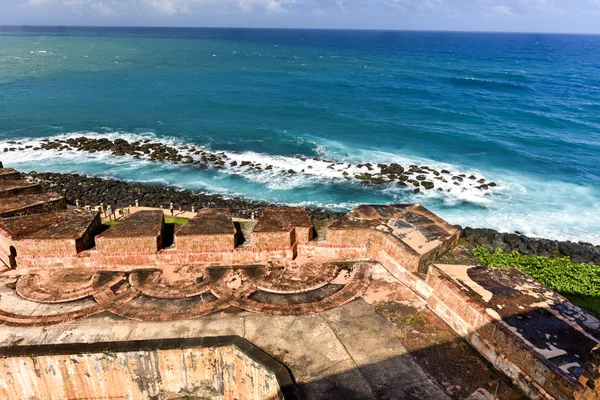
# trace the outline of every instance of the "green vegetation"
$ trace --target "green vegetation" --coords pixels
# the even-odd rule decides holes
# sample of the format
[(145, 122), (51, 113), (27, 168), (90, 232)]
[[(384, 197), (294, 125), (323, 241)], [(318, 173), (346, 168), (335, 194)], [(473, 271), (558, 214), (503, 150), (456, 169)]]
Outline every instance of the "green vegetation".
[(113, 221), (109, 221), (104, 223), (104, 225), (111, 226), (118, 225), (119, 223), (119, 221), (115, 221), (117, 220)]
[(566, 297), (576, 304), (600, 318), (600, 266), (596, 265), (574, 263), (567, 257), (559, 257), (555, 258), (538, 256), (525, 256), (515, 251), (511, 253), (505, 253), (498, 249), (494, 253), (490, 253), (484, 245), (474, 249), (473, 255), (484, 264), (493, 267), (515, 267), (532, 276), (544, 285)]
[(187, 224), (189, 221), (189, 219), (180, 217), (177, 217), (165, 216), (165, 223), (168, 224)]

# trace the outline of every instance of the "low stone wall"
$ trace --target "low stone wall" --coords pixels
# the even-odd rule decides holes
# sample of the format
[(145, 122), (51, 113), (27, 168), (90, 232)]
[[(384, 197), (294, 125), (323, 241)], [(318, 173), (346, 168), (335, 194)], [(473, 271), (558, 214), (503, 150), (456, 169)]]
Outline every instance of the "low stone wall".
[[(397, 279), (425, 299), (429, 308), (433, 311), (469, 343), (496, 368), (505, 374), (532, 399), (543, 399), (572, 400), (578, 384), (560, 373), (557, 367), (537, 355), (534, 350), (521, 340), (508, 328), (488, 314), (486, 310), (474, 304), (448, 276), (435, 266), (429, 266), (425, 279), (415, 270), (409, 270), (402, 261), (402, 254), (396, 246), (385, 245), (385, 234), (374, 235), (367, 255), (380, 263)], [(378, 241), (382, 242), (373, 246)]]
[(252, 247), (258, 250), (274, 249), (279, 248), (286, 248), (291, 247), (295, 240), (295, 235), (294, 228), (291, 228), (290, 231), (270, 232), (252, 232)]
[(243, 247), (228, 251), (214, 252), (188, 252), (175, 249), (164, 249), (154, 253), (122, 254), (106, 255), (94, 250), (86, 250), (74, 256), (32, 257), (21, 257), (18, 261), (18, 273), (27, 273), (40, 268), (73, 268), (108, 269), (126, 270), (138, 268), (152, 268), (164, 265), (181, 264), (203, 264), (210, 263), (233, 264), (249, 264), (267, 261), (273, 259), (294, 259), (297, 254), (296, 245), (286, 248), (263, 250)]
[(0, 399), (87, 400), (92, 398), (115, 399), (148, 399), (167, 400), (185, 398), (217, 398), (225, 400), (266, 399), (297, 399), (297, 392), (287, 371), (283, 366), (245, 340), (235, 337), (161, 340), (137, 342), (107, 343), (61, 346), (31, 346), (20, 350), (11, 347), (0, 352)]
[(367, 246), (365, 245), (353, 247), (351, 246), (343, 247), (323, 242), (310, 242), (303, 244), (301, 243), (297, 245), (297, 252), (298, 256), (317, 257), (322, 257), (334, 259), (356, 259), (365, 258), (367, 254)]
[(581, 375), (579, 380), (581, 387), (575, 394), (575, 400), (600, 400), (600, 345), (594, 349), (590, 355), (590, 357), (585, 365), (583, 374)]
[(430, 308), (468, 342), (496, 368), (508, 376), (530, 399), (542, 399), (547, 396), (559, 400), (567, 400), (572, 399), (575, 388), (575, 383), (560, 373), (558, 368), (537, 355), (532, 348), (522, 341), (507, 327), (487, 313), (485, 308), (471, 301), (449, 277), (433, 265), (428, 272), (426, 282), (432, 289), (427, 303)]
[(580, 263), (588, 263), (600, 265), (600, 246), (595, 246), (589, 243), (581, 242), (577, 243), (566, 241), (559, 241), (537, 238), (532, 238), (516, 233), (502, 233), (491, 229), (475, 228), (466, 227), (462, 230), (461, 239), (461, 243), (465, 245), (471, 250), (481, 245), (485, 246), (491, 251), (498, 249), (508, 252), (515, 250), (524, 255), (553, 256), (559, 256), (570, 257), (573, 262)]
[(211, 252), (232, 251), (236, 246), (236, 236), (228, 234), (200, 235), (180, 235), (175, 234), (175, 245), (178, 251), (197, 252)]

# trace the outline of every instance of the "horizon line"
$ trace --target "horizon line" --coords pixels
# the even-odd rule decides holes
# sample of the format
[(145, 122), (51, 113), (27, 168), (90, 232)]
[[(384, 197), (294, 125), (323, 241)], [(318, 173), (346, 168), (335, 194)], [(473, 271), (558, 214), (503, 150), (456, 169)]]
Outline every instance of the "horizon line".
[(176, 26), (158, 25), (154, 26), (150, 25), (55, 25), (46, 25), (24, 24), (17, 25), (11, 24), (0, 24), (0, 31), (4, 28), (101, 28), (105, 29), (120, 28), (155, 29), (224, 29), (269, 30), (294, 30), (317, 31), (362, 31), (385, 32), (409, 32), (452, 33), (501, 34), (526, 34), (549, 35), (600, 36), (600, 32), (558, 32), (522, 31), (486, 31), (480, 30), (416, 29), (378, 28), (319, 28), (297, 27), (260, 27), (228, 26)]

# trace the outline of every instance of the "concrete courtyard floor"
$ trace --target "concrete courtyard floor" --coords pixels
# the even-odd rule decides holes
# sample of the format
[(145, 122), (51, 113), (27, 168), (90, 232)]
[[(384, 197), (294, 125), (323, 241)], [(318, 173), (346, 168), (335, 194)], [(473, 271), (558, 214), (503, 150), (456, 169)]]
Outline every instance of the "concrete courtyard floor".
[[(197, 319), (165, 323), (132, 321), (107, 313), (81, 320), (47, 327), (12, 327), (0, 325), (0, 346), (117, 341), (238, 335), (253, 343), (289, 368), (304, 399), (491, 399), (498, 387), (498, 399), (523, 399), (521, 394), (511, 386), (507, 379), (495, 371), (465, 342), (451, 331), (449, 327), (425, 307), (425, 303), (410, 290), (395, 280), (383, 267), (376, 265), (372, 272), (372, 283), (363, 296), (345, 305), (316, 314), (297, 316), (270, 316), (232, 309)], [(0, 277), (0, 286), (14, 285), (12, 279)]]

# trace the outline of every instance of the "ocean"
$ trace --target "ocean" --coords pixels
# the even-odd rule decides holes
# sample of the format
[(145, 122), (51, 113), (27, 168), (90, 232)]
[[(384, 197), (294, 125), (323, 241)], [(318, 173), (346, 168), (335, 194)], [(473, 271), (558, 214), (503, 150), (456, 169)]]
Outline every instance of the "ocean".
[[(600, 244), (600, 36), (433, 32), (247, 29), (0, 27), (0, 159), (7, 166), (26, 171), (70, 172), (206, 191), (229, 196), (346, 210), (360, 203), (421, 203), (451, 223), (563, 240), (585, 241)], [(81, 136), (148, 140), (221, 152), (236, 160), (272, 165), (271, 170), (250, 170), (228, 165), (218, 169), (85, 152), (33, 149), (41, 140)], [(345, 178), (327, 165), (331, 163), (391, 163), (423, 165), (467, 175), (473, 174), (498, 184), (492, 192), (474, 187), (415, 191), (395, 184), (367, 185)], [(11, 141), (21, 142), (22, 151), (3, 151)]]

